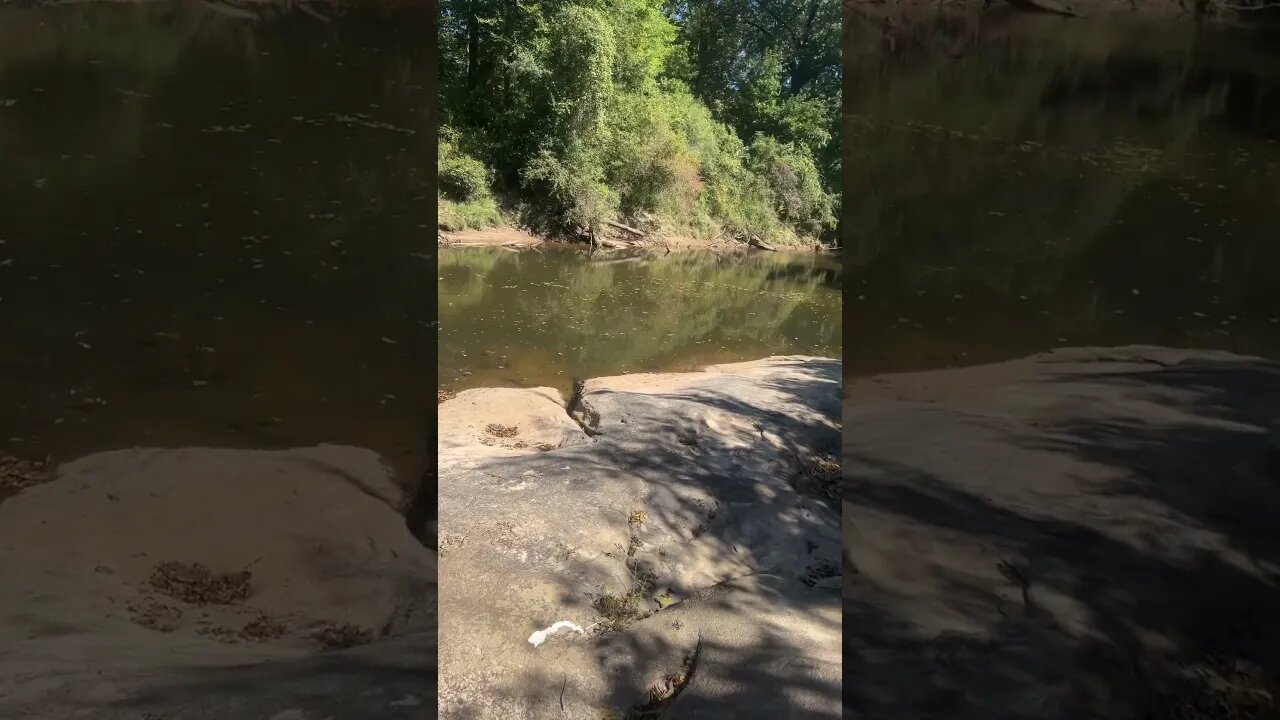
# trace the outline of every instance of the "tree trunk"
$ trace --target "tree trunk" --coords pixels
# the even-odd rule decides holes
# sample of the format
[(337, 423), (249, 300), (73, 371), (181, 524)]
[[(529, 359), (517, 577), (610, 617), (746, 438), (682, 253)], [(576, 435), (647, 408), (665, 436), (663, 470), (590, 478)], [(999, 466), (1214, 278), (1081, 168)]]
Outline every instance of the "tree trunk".
[(467, 16), (466, 20), (468, 39), (468, 65), (467, 69), (468, 85), (473, 91), (477, 88), (479, 76), (479, 25), (475, 9), (476, 0), (470, 0), (467, 5)]

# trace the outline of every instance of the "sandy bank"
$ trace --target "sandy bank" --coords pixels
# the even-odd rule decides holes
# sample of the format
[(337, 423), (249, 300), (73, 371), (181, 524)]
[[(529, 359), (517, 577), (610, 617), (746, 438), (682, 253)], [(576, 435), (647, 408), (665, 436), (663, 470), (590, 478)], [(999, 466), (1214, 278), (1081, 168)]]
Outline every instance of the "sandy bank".
[(540, 244), (544, 241), (540, 238), (523, 230), (516, 228), (491, 228), (479, 230), (447, 231), (443, 230), (438, 231), (438, 244), (443, 247), (526, 247)]

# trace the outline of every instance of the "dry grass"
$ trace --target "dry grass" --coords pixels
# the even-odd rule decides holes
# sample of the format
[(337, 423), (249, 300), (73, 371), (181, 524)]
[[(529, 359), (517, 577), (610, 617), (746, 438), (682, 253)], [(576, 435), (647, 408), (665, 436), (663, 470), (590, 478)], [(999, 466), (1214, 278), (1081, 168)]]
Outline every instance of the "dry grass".
[(697, 669), (697, 661), (701, 651), (701, 640), (694, 652), (683, 659), (681, 668), (676, 672), (668, 674), (649, 688), (647, 701), (631, 709), (626, 716), (626, 720), (655, 720), (663, 715), (672, 702), (688, 685)]
[(490, 423), (485, 428), (486, 433), (495, 437), (506, 438), (515, 437), (518, 433), (518, 427), (512, 426), (506, 426), (494, 423)]
[(254, 642), (263, 642), (280, 638), (287, 633), (288, 627), (264, 614), (260, 614), (254, 619), (248, 622), (238, 631), (229, 627), (218, 625), (205, 625), (197, 629), (196, 633), (224, 643), (233, 644), (241, 641)]
[(811, 587), (826, 579), (840, 576), (841, 572), (841, 568), (837, 565), (828, 561), (820, 561), (807, 567), (804, 574), (801, 578), (801, 582)]
[(841, 462), (835, 457), (828, 455), (822, 455), (809, 457), (805, 464), (805, 472), (812, 477), (820, 478), (826, 480), (835, 480), (839, 479), (842, 469)]
[(1210, 657), (1203, 662), (1185, 666), (1173, 686), (1154, 696), (1142, 716), (1151, 720), (1273, 720), (1280, 717), (1280, 705), (1276, 701), (1275, 694), (1280, 691), (1275, 679), (1266, 677), (1262, 670), (1253, 664), (1242, 661), (1224, 661)]
[(601, 595), (595, 602), (595, 609), (601, 618), (600, 623), (606, 630), (619, 630), (644, 617), (645, 613), (640, 606), (643, 598), (633, 590), (627, 593), (617, 595), (606, 593)]
[(50, 459), (39, 461), (23, 460), (13, 456), (0, 456), (0, 492), (8, 491), (15, 492), (40, 484), (47, 482), (52, 479)]
[(826, 500), (836, 502), (840, 500), (841, 492), (842, 465), (839, 459), (830, 455), (808, 455), (800, 458), (800, 480), (801, 488)]
[(600, 618), (600, 624), (603, 629), (609, 631), (617, 631), (652, 614), (646, 606), (651, 596), (657, 588), (657, 577), (649, 568), (635, 565), (629, 560), (628, 567), (632, 574), (635, 583), (625, 593), (617, 594), (604, 593), (594, 602), (594, 607)]
[(328, 625), (313, 635), (324, 650), (338, 650), (367, 644), (373, 640), (373, 634), (370, 629), (344, 623)]
[(217, 604), (226, 605), (239, 603), (248, 598), (251, 592), (251, 572), (246, 569), (235, 573), (215, 573), (204, 564), (169, 562), (155, 566), (149, 580), (152, 586), (166, 595), (185, 602), (198, 605)]
[(204, 636), (224, 643), (233, 644), (238, 642), (238, 635), (235, 630), (221, 626), (212, 625), (201, 627), (197, 629), (197, 633)]
[(244, 625), (239, 634), (243, 639), (255, 641), (263, 641), (275, 639), (283, 636), (287, 631), (287, 627), (281, 623), (265, 615), (261, 615)]
[(127, 607), (131, 621), (143, 627), (165, 633), (172, 632), (177, 628), (175, 624), (183, 615), (182, 610), (176, 607), (151, 600), (147, 600), (143, 605), (131, 605)]

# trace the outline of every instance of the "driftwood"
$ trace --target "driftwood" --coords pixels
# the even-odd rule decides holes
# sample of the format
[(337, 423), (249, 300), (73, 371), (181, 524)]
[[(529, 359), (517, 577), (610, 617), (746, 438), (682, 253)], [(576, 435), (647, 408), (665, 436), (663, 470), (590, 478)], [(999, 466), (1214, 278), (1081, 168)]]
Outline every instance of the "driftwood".
[(609, 220), (604, 220), (604, 222), (612, 227), (617, 228), (641, 237), (647, 235), (644, 231), (625, 225), (621, 223)]

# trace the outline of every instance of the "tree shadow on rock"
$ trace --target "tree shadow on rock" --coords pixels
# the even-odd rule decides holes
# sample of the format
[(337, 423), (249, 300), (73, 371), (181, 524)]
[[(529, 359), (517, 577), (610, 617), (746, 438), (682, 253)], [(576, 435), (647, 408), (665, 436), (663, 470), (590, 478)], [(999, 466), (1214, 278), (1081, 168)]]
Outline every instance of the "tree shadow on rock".
[[(461, 700), (443, 717), (480, 719), (497, 707), (529, 717), (598, 718), (606, 709), (619, 718), (681, 717), (833, 718), (839, 716), (839, 529), (834, 504), (796, 491), (797, 456), (838, 448), (839, 364), (833, 362), (783, 379), (746, 379), (739, 393), (733, 377), (681, 392), (588, 391), (582, 403), (601, 416), (594, 442), (524, 456), (489, 460), (446, 482), (466, 482), (469, 497), (495, 495), (501, 500), (479, 499), (524, 533), (517, 550), (530, 560), (511, 566), (522, 573), (534, 563), (548, 562), (533, 583), (550, 576), (556, 602), (529, 601), (529, 628), (540, 629), (566, 617), (541, 617), (540, 613), (576, 613), (568, 618), (589, 629), (589, 638), (564, 630), (538, 648), (510, 649), (539, 655), (510, 663), (522, 673), (487, 688), (456, 692), (478, 696)], [(627, 539), (603, 557), (561, 543), (590, 542), (603, 535)], [(564, 517), (545, 523), (541, 518), (549, 508), (563, 508)], [(613, 577), (611, 586), (592, 584), (605, 574)], [(446, 553), (443, 584), (451, 582)], [(549, 562), (541, 559), (558, 551), (562, 559)]]
[(1280, 407), (1277, 365), (1257, 362), (1138, 369), (1044, 368), (1030, 380), (1001, 386), (998, 375), (954, 371), (933, 376), (939, 387), (968, 387), (939, 402), (861, 409), (854, 390), (845, 449), (845, 606), (846, 710), (856, 718), (1215, 718), (1276, 717), (1280, 710), (1271, 700), (1280, 671), (1280, 574), (1276, 570), (1280, 489), (1268, 433)]
[(150, 683), (150, 689), (113, 705), (92, 717), (108, 720), (135, 720), (140, 717), (155, 717), (170, 720), (218, 720), (233, 718), (310, 717), (340, 720), (417, 720), (434, 714), (436, 689), (435, 640), (434, 634), (407, 636), (346, 650), (293, 659), (282, 659), (230, 667), (188, 671)]

